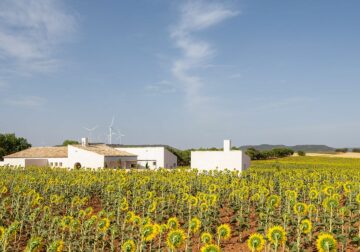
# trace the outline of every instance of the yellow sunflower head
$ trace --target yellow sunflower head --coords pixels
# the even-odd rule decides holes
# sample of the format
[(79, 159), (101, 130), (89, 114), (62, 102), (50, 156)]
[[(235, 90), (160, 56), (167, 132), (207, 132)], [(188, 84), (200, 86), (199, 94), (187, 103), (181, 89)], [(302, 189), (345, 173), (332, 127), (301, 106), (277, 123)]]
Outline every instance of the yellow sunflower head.
[(121, 251), (124, 252), (135, 252), (136, 250), (136, 245), (134, 241), (132, 240), (128, 240), (124, 242), (121, 247)]
[(98, 224), (98, 228), (100, 232), (105, 233), (108, 229), (110, 225), (110, 220), (107, 218), (102, 218), (99, 222)]
[(310, 221), (311, 220), (305, 219), (301, 221), (300, 225), (300, 229), (302, 233), (307, 234), (311, 232), (312, 228), (312, 222)]
[(221, 250), (219, 246), (212, 244), (208, 244), (204, 245), (201, 249), (201, 252), (221, 252)]
[(175, 249), (179, 248), (184, 244), (186, 237), (185, 232), (181, 229), (174, 229), (169, 232), (166, 239), (167, 246), (171, 249)]
[(275, 226), (271, 228), (267, 231), (267, 237), (270, 242), (276, 246), (280, 244), (284, 244), (286, 241), (287, 240), (286, 233), (283, 227), (281, 226)]
[(151, 224), (147, 224), (142, 228), (141, 232), (141, 236), (142, 235), (145, 241), (151, 241), (156, 237), (157, 233), (157, 227), (156, 229), (155, 225)]
[(57, 240), (53, 242), (49, 245), (49, 246), (47, 250), (47, 252), (62, 252), (64, 247), (64, 241), (62, 240)]
[(201, 225), (201, 221), (197, 218), (195, 217), (191, 219), (189, 225), (191, 232), (196, 233), (199, 231)]
[(271, 208), (276, 208), (280, 206), (281, 200), (279, 196), (277, 195), (270, 195), (267, 199), (267, 201), (266, 202), (268, 207)]
[(318, 251), (321, 252), (336, 252), (337, 250), (337, 242), (335, 238), (330, 234), (324, 233), (319, 235), (316, 241), (316, 246)]
[(262, 251), (265, 245), (265, 241), (264, 236), (258, 233), (253, 233), (255, 234), (250, 235), (249, 239), (247, 240), (247, 244), (249, 248), (252, 252), (258, 251)]
[(332, 197), (329, 197), (325, 198), (322, 204), (325, 210), (330, 211), (335, 209), (339, 206), (339, 202), (338, 199)]
[(307, 204), (299, 202), (297, 202), (294, 206), (293, 208), (295, 213), (296, 214), (300, 216), (303, 216), (307, 214), (308, 209)]
[(309, 198), (312, 200), (316, 200), (317, 199), (319, 194), (317, 190), (315, 189), (311, 189), (309, 192)]
[(1, 226), (0, 227), (0, 242), (2, 240), (5, 234), (5, 228)]
[(173, 218), (169, 218), (167, 222), (167, 225), (169, 229), (178, 229), (179, 225), (179, 222), (177, 218), (175, 217), (171, 217)]
[(210, 233), (206, 232), (205, 232), (203, 233), (202, 233), (200, 238), (202, 243), (209, 244), (213, 241), (213, 237)]
[(217, 234), (219, 238), (226, 240), (230, 238), (231, 236), (231, 227), (227, 224), (223, 224), (217, 227)]

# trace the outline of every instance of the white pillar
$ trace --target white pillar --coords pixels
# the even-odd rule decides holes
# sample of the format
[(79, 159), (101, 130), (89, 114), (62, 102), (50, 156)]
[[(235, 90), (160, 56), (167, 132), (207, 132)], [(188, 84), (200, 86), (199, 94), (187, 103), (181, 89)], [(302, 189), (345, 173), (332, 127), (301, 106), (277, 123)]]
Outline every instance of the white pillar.
[(231, 140), (224, 140), (224, 152), (229, 152), (231, 149)]

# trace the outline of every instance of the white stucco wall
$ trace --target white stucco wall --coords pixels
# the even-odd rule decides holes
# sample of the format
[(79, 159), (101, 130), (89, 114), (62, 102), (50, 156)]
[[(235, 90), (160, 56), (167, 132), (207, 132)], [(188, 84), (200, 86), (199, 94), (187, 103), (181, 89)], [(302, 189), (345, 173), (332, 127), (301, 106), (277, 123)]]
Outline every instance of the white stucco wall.
[(101, 155), (93, 152), (74, 147), (74, 146), (69, 145), (68, 148), (68, 157), (67, 164), (69, 168), (73, 168), (75, 164), (75, 163), (79, 162), (83, 168), (103, 168), (104, 166), (104, 156)]
[(226, 169), (233, 170), (244, 170), (248, 168), (250, 164), (250, 159), (241, 151), (191, 151), (191, 168), (196, 168), (200, 170), (216, 170), (214, 169), (222, 170)]
[(25, 159), (23, 158), (4, 158), (4, 165), (14, 166), (18, 166), (25, 167)]
[(162, 167), (165, 168), (173, 168), (173, 164), (176, 163), (177, 165), (177, 157), (173, 154), (170, 152), (164, 147), (158, 146), (160, 147), (117, 147), (116, 149), (127, 152), (132, 153), (137, 155), (137, 161), (140, 166), (145, 167), (147, 162), (150, 169), (154, 169)]

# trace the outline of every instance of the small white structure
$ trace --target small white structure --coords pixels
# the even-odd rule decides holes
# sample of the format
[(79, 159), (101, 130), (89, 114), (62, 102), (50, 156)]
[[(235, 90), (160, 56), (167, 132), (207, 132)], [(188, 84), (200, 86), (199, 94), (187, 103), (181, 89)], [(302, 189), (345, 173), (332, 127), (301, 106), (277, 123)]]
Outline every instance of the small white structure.
[(137, 161), (137, 155), (123, 151), (117, 150), (102, 144), (97, 144), (93, 145), (89, 144), (86, 138), (82, 138), (81, 145), (74, 145), (55, 147), (33, 147), (4, 157), (3, 165), (27, 167), (28, 166), (45, 166), (56, 167), (73, 168), (78, 163), (81, 167), (90, 168), (107, 168), (105, 167), (114, 168), (118, 167), (127, 168), (131, 168), (136, 167)]
[(144, 145), (134, 146), (136, 145), (130, 146), (126, 146), (118, 145), (113, 147), (118, 150), (133, 153), (137, 155), (137, 164), (142, 168), (156, 169), (159, 168), (177, 168), (177, 156), (168, 150), (166, 146), (148, 146)]
[(238, 171), (246, 170), (250, 165), (250, 158), (240, 150), (231, 150), (231, 140), (224, 140), (224, 151), (191, 151), (191, 168), (196, 168), (200, 170), (216, 170), (214, 169), (223, 170), (227, 169), (232, 170), (240, 170)]

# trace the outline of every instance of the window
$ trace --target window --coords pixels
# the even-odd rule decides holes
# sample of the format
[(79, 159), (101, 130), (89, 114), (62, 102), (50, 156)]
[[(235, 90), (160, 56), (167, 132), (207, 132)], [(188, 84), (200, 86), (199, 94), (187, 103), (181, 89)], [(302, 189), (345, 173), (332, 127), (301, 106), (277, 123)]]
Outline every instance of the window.
[(174, 162), (173, 167), (176, 167), (176, 163), (175, 164)]
[(154, 160), (153, 165), (156, 166), (156, 161), (155, 162)]
[(58, 162), (55, 162), (55, 167), (59, 166), (58, 165)]
[(50, 162), (50, 166), (53, 166), (53, 162)]
[(136, 164), (131, 164), (131, 168), (136, 168)]
[(59, 166), (62, 167), (62, 162), (61, 163), (60, 161)]

